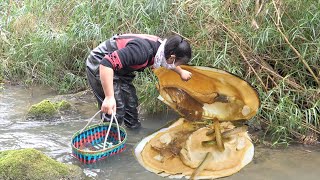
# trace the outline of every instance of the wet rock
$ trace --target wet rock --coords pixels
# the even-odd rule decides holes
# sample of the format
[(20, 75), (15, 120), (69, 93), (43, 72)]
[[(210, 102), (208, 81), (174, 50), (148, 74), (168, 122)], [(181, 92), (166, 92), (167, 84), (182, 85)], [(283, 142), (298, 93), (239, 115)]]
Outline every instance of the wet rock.
[(29, 112), (27, 113), (26, 120), (31, 121), (55, 121), (68, 119), (71, 117), (73, 118), (79, 116), (79, 112), (84, 112), (92, 108), (97, 108), (96, 100), (91, 90), (87, 90), (72, 94), (58, 95), (52, 98), (45, 99), (39, 103), (31, 106)]
[(70, 103), (64, 100), (61, 101), (57, 103), (55, 103), (55, 107), (59, 110), (62, 111), (71, 109), (71, 107), (72, 107)]
[(20, 150), (12, 150), (0, 151), (0, 179), (11, 179), (28, 180), (26, 179), (40, 180), (47, 179), (45, 180), (68, 179), (85, 179), (82, 170), (78, 167), (74, 165), (64, 164), (56, 161), (48, 157), (41, 152), (37, 150), (33, 149), (22, 149)]
[(58, 111), (55, 106), (51, 101), (47, 100), (44, 100), (39, 103), (31, 106), (31, 107), (28, 112), (28, 116), (33, 117), (51, 117), (55, 116), (58, 112)]
[(73, 109), (72, 105), (68, 102), (64, 100), (59, 101), (55, 102), (45, 99), (39, 103), (31, 106), (27, 114), (27, 120), (34, 120), (55, 119), (60, 118), (61, 115), (66, 113), (72, 111)]

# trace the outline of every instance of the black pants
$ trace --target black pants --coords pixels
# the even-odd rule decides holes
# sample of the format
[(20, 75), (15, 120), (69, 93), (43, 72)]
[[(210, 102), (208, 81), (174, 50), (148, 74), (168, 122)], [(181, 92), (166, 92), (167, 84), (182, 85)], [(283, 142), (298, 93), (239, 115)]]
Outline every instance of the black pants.
[[(116, 102), (117, 107), (116, 114), (119, 124), (123, 122), (128, 126), (132, 126), (138, 122), (138, 113), (137, 109), (138, 103), (138, 99), (136, 94), (136, 90), (132, 82), (135, 76), (133, 73), (126, 74), (125, 76), (117, 75), (119, 74), (114, 73), (113, 83), (114, 87), (114, 94)], [(88, 81), (91, 87), (98, 102), (98, 106), (100, 110), (103, 101), (105, 97), (101, 83), (100, 78), (94, 75), (89, 68), (86, 69), (87, 73)], [(106, 115), (105, 121), (110, 121), (110, 115)]]

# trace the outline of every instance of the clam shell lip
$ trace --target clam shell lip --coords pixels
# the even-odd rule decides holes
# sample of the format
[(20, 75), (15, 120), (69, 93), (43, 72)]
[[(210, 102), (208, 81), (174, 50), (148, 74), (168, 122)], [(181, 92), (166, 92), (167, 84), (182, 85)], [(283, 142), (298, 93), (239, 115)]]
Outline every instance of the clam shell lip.
[(255, 88), (249, 83), (241, 77), (237, 75), (230, 72), (229, 72), (219, 69), (211, 67), (199, 66), (193, 66), (185, 65), (181, 65), (182, 68), (191, 67), (195, 68), (195, 69), (211, 71), (215, 71), (218, 72), (222, 74), (226, 74), (237, 78), (241, 80), (242, 80), (241, 84), (244, 84), (250, 87), (253, 91), (252, 97), (253, 96), (255, 96), (258, 102), (258, 107), (257, 109), (261, 106), (261, 102), (259, 96), (259, 94)]

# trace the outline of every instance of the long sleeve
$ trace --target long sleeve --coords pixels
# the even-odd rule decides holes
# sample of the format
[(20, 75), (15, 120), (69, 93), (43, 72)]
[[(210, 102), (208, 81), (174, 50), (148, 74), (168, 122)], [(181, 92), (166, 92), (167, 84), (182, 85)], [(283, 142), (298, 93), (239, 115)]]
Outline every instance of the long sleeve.
[(130, 41), (124, 48), (117, 50), (112, 53), (105, 56), (101, 62), (102, 65), (109, 67), (117, 71), (123, 68), (130, 66), (143, 64), (155, 54), (155, 50), (152, 46), (150, 41), (143, 39), (138, 38)]

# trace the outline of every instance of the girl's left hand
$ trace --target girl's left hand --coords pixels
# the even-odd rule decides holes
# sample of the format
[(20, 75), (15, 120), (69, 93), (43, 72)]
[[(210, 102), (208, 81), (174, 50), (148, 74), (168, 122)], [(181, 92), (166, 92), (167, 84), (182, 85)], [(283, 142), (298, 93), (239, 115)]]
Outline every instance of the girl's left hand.
[(187, 81), (191, 79), (192, 75), (192, 73), (186, 70), (182, 70), (180, 74), (180, 76), (183, 81)]

